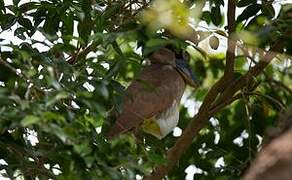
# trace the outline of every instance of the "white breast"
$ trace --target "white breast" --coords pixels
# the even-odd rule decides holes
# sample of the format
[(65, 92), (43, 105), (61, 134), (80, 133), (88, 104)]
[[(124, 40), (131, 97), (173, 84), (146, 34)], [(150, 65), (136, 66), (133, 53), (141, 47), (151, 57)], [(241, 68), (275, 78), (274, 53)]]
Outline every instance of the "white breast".
[(174, 100), (171, 107), (169, 108), (165, 111), (161, 113), (155, 117), (156, 121), (160, 128), (160, 131), (161, 135), (159, 136), (156, 135), (157, 138), (161, 139), (167, 135), (177, 126), (179, 119), (179, 106), (176, 100)]

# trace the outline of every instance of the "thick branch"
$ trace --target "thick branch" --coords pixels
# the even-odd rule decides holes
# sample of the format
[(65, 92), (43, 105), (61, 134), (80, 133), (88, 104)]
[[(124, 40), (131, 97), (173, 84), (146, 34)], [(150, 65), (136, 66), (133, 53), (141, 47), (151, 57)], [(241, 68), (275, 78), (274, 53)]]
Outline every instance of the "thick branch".
[(285, 180), (290, 180), (292, 175), (292, 142), (291, 140), (292, 136), (292, 132), (291, 127), (287, 132), (275, 139), (269, 144), (262, 149), (255, 160), (250, 167), (243, 178), (245, 180), (263, 180), (261, 179), (270, 180), (278, 179)]

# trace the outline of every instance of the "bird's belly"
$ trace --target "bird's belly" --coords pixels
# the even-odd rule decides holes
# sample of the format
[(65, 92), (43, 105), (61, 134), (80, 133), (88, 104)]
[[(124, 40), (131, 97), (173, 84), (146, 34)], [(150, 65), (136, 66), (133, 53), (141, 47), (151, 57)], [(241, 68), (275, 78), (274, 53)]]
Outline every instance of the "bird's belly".
[(167, 135), (177, 126), (179, 119), (179, 106), (177, 101), (175, 100), (174, 100), (171, 107), (170, 107), (164, 111), (154, 117), (150, 118), (151, 119), (146, 119), (143, 123), (142, 127), (145, 132), (153, 135), (159, 139), (161, 139), (165, 137)]

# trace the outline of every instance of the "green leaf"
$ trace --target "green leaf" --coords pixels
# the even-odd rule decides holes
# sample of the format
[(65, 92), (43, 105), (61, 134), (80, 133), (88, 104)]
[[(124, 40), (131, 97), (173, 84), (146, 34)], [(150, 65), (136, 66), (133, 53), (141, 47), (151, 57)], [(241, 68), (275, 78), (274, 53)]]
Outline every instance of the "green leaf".
[(116, 14), (119, 9), (121, 8), (122, 4), (123, 3), (116, 3), (111, 6), (108, 6), (106, 10), (104, 12), (102, 16), (104, 20), (105, 19), (106, 20), (111, 17), (115, 14)]
[(5, 12), (5, 10), (4, 1), (0, 1), (0, 10)]
[(223, 21), (223, 19), (221, 13), (220, 6), (214, 6), (216, 7), (212, 7), (211, 10), (211, 19), (214, 24), (214, 25), (219, 26)]
[(13, 0), (13, 4), (17, 6), (20, 1), (21, 0)]
[(41, 7), (37, 9), (36, 12), (30, 14), (33, 16), (34, 22), (34, 27), (38, 27), (38, 25), (46, 19), (47, 12), (48, 11), (44, 8)]
[(156, 164), (161, 165), (166, 164), (167, 162), (167, 161), (161, 154), (155, 153), (155, 152), (151, 150), (149, 153), (149, 159)]
[(27, 37), (23, 34), (26, 32), (26, 29), (22, 27), (17, 28), (14, 32), (14, 35), (19, 38), (23, 40), (27, 39), (25, 38)]
[(6, 30), (8, 29), (15, 24), (16, 20), (15, 16), (9, 13), (5, 14), (0, 16), (0, 23), (2, 30)]
[(86, 18), (83, 20), (79, 21), (78, 26), (77, 25), (78, 32), (83, 41), (87, 42), (90, 35), (90, 34), (92, 27), (93, 22), (90, 19)]
[(216, 0), (214, 1), (216, 5), (216, 6), (220, 6), (220, 5), (224, 6), (224, 0)]
[(258, 1), (256, 0), (240, 0), (237, 4), (238, 7), (242, 7), (247, 6), (253, 4), (254, 4)]
[(62, 19), (63, 23), (62, 28), (62, 33), (63, 37), (65, 35), (73, 35), (73, 23), (74, 25), (73, 20), (74, 20), (73, 15), (70, 14), (65, 16)]
[(204, 78), (206, 77), (206, 73), (207, 69), (205, 68), (204, 61), (202, 60), (197, 60), (195, 61), (194, 70), (195, 74), (199, 76), (200, 77)]
[(30, 20), (26, 18), (21, 17), (18, 19), (18, 23), (24, 27), (28, 30), (33, 31), (33, 26)]
[(44, 32), (52, 36), (55, 35), (56, 35), (56, 33), (59, 29), (60, 18), (58, 14), (55, 13), (57, 12), (52, 12), (56, 10), (57, 9), (51, 9), (48, 14), (46, 18), (44, 26), (43, 25)]
[(259, 4), (253, 4), (251, 5), (246, 8), (245, 9), (238, 17), (237, 20), (237, 22), (242, 22), (240, 21), (246, 20), (253, 16), (254, 16), (258, 13), (261, 8), (261, 5)]
[(144, 49), (143, 50), (143, 55), (147, 57), (147, 56), (153, 52), (154, 52), (161, 48), (167, 46), (165, 45), (170, 45), (176, 48), (182, 48), (180, 47), (184, 45), (182, 44), (181, 43), (181, 42), (175, 39), (170, 39), (156, 38), (152, 38), (147, 41)]
[(99, 91), (103, 97), (107, 99), (109, 96), (109, 92), (107, 87), (103, 82), (98, 88)]
[(275, 16), (275, 12), (274, 8), (272, 4), (263, 4), (261, 10), (263, 14), (269, 18), (273, 18)]
[(88, 143), (83, 142), (82, 144), (76, 144), (74, 145), (74, 149), (79, 155), (80, 153), (80, 156), (84, 157), (90, 153), (91, 153), (92, 149), (90, 148)]
[(241, 72), (243, 71), (244, 64), (245, 66), (247, 63), (246, 57), (244, 56), (236, 56), (235, 59), (235, 70)]
[(201, 18), (203, 20), (207, 22), (207, 24), (210, 24), (211, 20), (212, 21), (211, 17), (211, 13), (208, 11), (203, 11)]
[(65, 122), (65, 118), (60, 114), (59, 114), (52, 112), (46, 112), (42, 113), (42, 118), (47, 121), (51, 121), (55, 120), (58, 121)]
[(24, 127), (31, 126), (29, 125), (36, 124), (40, 119), (40, 118), (36, 116), (32, 115), (28, 115), (21, 121), (21, 125)]
[(19, 6), (19, 10), (21, 13), (25, 13), (26, 12), (34, 9), (39, 10), (38, 8), (39, 4), (38, 2), (30, 2), (22, 4)]
[(47, 107), (52, 105), (63, 99), (66, 99), (69, 95), (69, 93), (65, 92), (60, 92), (55, 96), (54, 96), (47, 101), (46, 104)]
[(104, 78), (107, 79), (113, 78), (112, 77), (117, 75), (122, 67), (124, 66), (124, 62), (120, 60), (121, 61), (116, 62), (113, 66), (112, 65), (106, 74)]
[(290, 55), (292, 55), (292, 42), (291, 44), (292, 38), (288, 38), (285, 43), (286, 47), (286, 53)]

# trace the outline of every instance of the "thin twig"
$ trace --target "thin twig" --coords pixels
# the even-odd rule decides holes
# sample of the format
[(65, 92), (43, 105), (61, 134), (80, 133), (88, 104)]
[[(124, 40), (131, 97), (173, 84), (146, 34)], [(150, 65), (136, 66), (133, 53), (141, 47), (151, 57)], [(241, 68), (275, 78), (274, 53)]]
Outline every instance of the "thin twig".
[(216, 106), (212, 106), (212, 107), (209, 111), (210, 114), (213, 115), (215, 114), (228, 105), (237, 100), (243, 97), (242, 96), (241, 94), (240, 94), (238, 94), (234, 96), (225, 101), (223, 101), (225, 102)]

